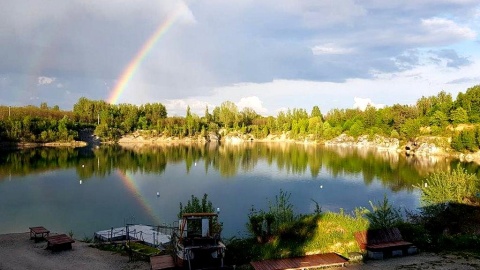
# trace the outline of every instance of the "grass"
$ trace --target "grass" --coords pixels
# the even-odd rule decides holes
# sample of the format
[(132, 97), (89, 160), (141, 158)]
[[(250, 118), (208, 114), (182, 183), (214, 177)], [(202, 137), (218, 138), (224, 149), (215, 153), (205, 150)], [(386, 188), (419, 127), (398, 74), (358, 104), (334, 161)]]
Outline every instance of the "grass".
[(246, 239), (231, 239), (227, 242), (228, 250), (226, 260), (231, 264), (241, 265), (251, 261), (280, 258), (299, 256), (322, 253), (335, 252), (344, 256), (348, 256), (348, 253), (361, 251), (356, 242), (354, 236), (354, 232), (367, 229), (369, 224), (367, 219), (362, 216), (359, 209), (353, 215), (345, 214), (342, 210), (340, 213), (328, 212), (300, 216), (294, 221), (281, 224), (275, 234), (268, 239), (266, 243), (258, 243), (254, 238)]
[(332, 252), (338, 253), (344, 256), (348, 256), (348, 253), (353, 252), (361, 252), (354, 238), (354, 232), (359, 231), (366, 230), (369, 225), (368, 221), (361, 215), (349, 215), (342, 212), (338, 213), (330, 212), (322, 213), (318, 220), (316, 233), (306, 242), (305, 249), (305, 254), (312, 254)]
[(149, 256), (158, 255), (161, 251), (158, 249), (138, 242), (130, 242), (130, 244), (129, 245), (132, 250), (133, 251), (143, 255)]
[[(150, 256), (158, 255), (162, 253), (159, 249), (149, 246), (139, 242), (129, 242), (128, 245), (132, 252), (131, 256), (138, 260), (138, 259), (148, 261)], [(126, 247), (126, 243), (99, 243), (90, 245), (92, 247), (97, 248), (101, 250), (113, 252), (121, 254), (127, 256), (128, 254)]]

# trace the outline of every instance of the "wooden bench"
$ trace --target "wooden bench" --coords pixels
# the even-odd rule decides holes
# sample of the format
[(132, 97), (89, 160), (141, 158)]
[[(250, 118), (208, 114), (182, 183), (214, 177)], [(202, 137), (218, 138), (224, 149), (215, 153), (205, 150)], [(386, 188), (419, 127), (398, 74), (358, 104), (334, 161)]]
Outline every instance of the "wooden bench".
[(61, 234), (57, 235), (46, 237), (47, 243), (47, 249), (51, 249), (52, 251), (68, 249), (72, 249), (72, 243), (76, 242), (72, 239), (72, 238), (65, 234)]
[(48, 237), (50, 232), (50, 231), (45, 228), (41, 226), (36, 226), (38, 227), (29, 227), (30, 231), (30, 239), (34, 239), (36, 243), (39, 240), (45, 239), (45, 237)]
[(382, 259), (386, 257), (402, 256), (404, 255), (417, 253), (417, 248), (410, 242), (404, 241), (402, 236), (398, 228), (390, 228), (384, 229), (371, 230), (355, 232), (354, 236), (359, 246), (362, 250), (366, 250), (369, 258), (374, 259)]

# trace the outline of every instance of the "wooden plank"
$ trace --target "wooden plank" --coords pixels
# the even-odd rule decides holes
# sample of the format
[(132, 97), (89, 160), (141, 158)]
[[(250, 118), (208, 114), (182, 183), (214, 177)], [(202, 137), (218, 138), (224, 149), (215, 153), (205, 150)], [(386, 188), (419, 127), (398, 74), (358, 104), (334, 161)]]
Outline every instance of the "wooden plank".
[(154, 270), (158, 270), (174, 268), (175, 266), (172, 256), (168, 255), (159, 255), (161, 256), (156, 256), (150, 257), (150, 269)]
[(279, 259), (267, 260), (261, 261), (251, 262), (251, 265), (257, 270), (286, 270), (303, 269), (324, 267), (337, 266), (342, 266), (349, 261), (335, 253), (327, 253), (325, 254), (309, 255), (307, 256), (291, 258)]

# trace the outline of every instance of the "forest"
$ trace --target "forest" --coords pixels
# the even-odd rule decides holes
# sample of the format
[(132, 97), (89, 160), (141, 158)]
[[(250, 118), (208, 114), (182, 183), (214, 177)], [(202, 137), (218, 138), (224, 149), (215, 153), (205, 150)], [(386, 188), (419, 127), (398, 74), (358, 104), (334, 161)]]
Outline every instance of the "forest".
[(411, 105), (396, 104), (380, 108), (369, 106), (365, 110), (355, 109), (333, 109), (323, 114), (318, 106), (314, 106), (308, 111), (303, 108), (295, 108), (280, 112), (275, 116), (262, 116), (250, 108), (239, 109), (232, 101), (225, 101), (211, 111), (206, 107), (203, 115), (194, 114), (187, 106), (185, 117), (169, 116), (164, 105), (160, 103), (149, 103), (138, 106), (130, 104), (110, 104), (101, 100), (91, 100), (82, 96), (74, 105), (72, 111), (63, 111), (57, 106), (50, 107), (44, 102), (39, 107), (30, 105), (23, 107), (0, 106), (0, 142), (34, 142), (41, 143), (61, 141), (71, 141), (77, 139), (81, 129), (92, 128), (95, 134), (104, 140), (116, 141), (123, 135), (141, 130), (154, 136), (175, 137), (180, 138), (206, 136), (211, 133), (218, 134), (222, 129), (225, 133), (249, 134), (258, 139), (265, 138), (270, 135), (288, 134), (289, 138), (299, 140), (325, 141), (336, 137), (343, 133), (355, 137), (362, 135), (379, 135), (396, 138), (404, 141), (413, 139), (419, 136), (438, 136), (451, 137), (451, 147), (457, 151), (470, 152), (477, 151), (480, 146), (480, 85), (476, 85), (458, 94), (455, 99), (443, 90), (434, 96), (423, 96)]

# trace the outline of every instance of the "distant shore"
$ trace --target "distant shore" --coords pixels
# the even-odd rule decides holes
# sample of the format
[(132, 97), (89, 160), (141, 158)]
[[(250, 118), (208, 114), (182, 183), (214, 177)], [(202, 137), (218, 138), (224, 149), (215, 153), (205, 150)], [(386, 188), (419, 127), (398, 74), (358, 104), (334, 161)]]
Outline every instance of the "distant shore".
[[(290, 143), (306, 145), (323, 145), (343, 147), (370, 148), (374, 148), (383, 151), (402, 153), (419, 157), (442, 157), (458, 159), (462, 162), (472, 162), (480, 164), (480, 151), (473, 153), (463, 153), (453, 151), (447, 147), (440, 147), (428, 141), (423, 141), (416, 151), (406, 150), (409, 145), (400, 145), (397, 139), (385, 138), (378, 135), (375, 141), (368, 141), (367, 136), (361, 136), (357, 139), (347, 136), (343, 134), (329, 141), (318, 141), (310, 139), (304, 139), (300, 140), (292, 139), (284, 134), (278, 135), (270, 135), (265, 138), (257, 139), (250, 135), (231, 135), (223, 136), (221, 139), (215, 135), (210, 135), (206, 137), (177, 137), (151, 136), (145, 135), (138, 131), (134, 133), (125, 135), (116, 141), (102, 141), (91, 132), (82, 132), (80, 135), (80, 141), (39, 143), (19, 142), (0, 142), (0, 149), (24, 149), (38, 147), (84, 147), (88, 145), (95, 146), (116, 144), (130, 148), (140, 148), (153, 145), (198, 144), (213, 143), (240, 144), (253, 142), (268, 143)], [(424, 140), (424, 137), (419, 137), (418, 140)]]
[(0, 142), (0, 149), (23, 149), (39, 147), (83, 147), (88, 145), (87, 142), (81, 141), (74, 141), (70, 142), (52, 142), (46, 143), (24, 142)]

